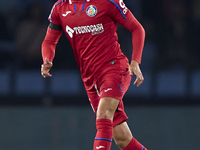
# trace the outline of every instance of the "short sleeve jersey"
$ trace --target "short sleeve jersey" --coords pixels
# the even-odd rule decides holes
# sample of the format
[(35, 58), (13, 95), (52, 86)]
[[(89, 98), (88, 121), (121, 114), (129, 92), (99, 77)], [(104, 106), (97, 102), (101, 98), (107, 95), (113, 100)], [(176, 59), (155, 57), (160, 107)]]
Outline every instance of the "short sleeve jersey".
[(65, 33), (73, 49), (74, 54), (78, 65), (80, 69), (81, 75), (84, 83), (88, 83), (88, 85), (94, 85), (100, 74), (106, 71), (106, 64), (114, 59), (124, 59), (124, 60), (128, 66), (128, 60), (125, 55), (121, 52), (120, 45), (118, 42), (118, 37), (116, 32), (117, 28), (117, 22), (123, 26), (125, 23), (128, 29), (128, 18), (131, 13), (125, 5), (122, 0), (85, 0), (87, 1), (80, 0), (72, 1), (71, 3), (67, 0), (62, 0), (55, 3), (52, 9), (49, 17), (49, 21), (57, 25), (60, 25)]

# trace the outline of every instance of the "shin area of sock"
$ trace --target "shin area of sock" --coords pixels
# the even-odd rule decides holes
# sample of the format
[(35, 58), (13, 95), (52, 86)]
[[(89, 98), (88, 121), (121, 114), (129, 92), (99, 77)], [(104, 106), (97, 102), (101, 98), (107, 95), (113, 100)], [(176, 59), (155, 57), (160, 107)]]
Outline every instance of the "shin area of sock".
[(93, 150), (103, 149), (104, 150), (110, 150), (112, 141), (113, 131), (113, 124), (111, 120), (107, 119), (97, 119), (96, 122), (97, 133), (95, 138)]
[(133, 137), (131, 141), (128, 145), (126, 145), (128, 146), (123, 149), (120, 150), (148, 150), (146, 148)]

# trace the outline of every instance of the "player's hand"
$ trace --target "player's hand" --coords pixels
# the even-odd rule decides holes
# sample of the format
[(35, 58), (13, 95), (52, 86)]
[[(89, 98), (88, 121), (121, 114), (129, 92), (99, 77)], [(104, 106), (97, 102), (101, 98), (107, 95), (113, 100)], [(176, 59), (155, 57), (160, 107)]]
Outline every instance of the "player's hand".
[(44, 78), (49, 77), (53, 76), (49, 73), (49, 72), (52, 66), (53, 66), (52, 62), (50, 62), (46, 57), (45, 59), (45, 63), (41, 65), (41, 74)]
[(141, 85), (143, 83), (144, 79), (144, 78), (140, 69), (139, 64), (137, 61), (132, 60), (130, 65), (129, 66), (129, 71), (131, 76), (135, 75), (136, 77), (135, 81), (134, 81), (133, 85), (136, 85), (137, 87)]

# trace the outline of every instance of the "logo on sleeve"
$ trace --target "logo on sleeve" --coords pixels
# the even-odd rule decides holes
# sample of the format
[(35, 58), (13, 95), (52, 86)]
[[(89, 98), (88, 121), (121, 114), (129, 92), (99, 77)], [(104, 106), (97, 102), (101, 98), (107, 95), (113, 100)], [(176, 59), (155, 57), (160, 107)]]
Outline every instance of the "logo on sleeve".
[(89, 5), (91, 6), (87, 7), (86, 12), (86, 14), (90, 17), (94, 17), (97, 13), (97, 8), (93, 5)]
[(123, 10), (123, 14), (126, 14), (128, 10), (123, 1), (124, 0), (119, 0), (119, 4), (120, 6)]

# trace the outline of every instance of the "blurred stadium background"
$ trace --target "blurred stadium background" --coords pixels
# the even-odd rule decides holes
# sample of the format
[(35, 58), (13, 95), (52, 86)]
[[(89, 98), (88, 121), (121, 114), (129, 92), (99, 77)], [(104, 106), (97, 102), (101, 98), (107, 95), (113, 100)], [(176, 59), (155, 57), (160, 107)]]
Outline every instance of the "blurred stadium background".
[[(64, 34), (62, 36), (57, 47), (56, 56), (54, 60), (54, 66), (52, 70), (53, 77), (48, 79), (43, 79), (40, 73), (40, 67), (42, 63), (40, 51), (40, 47), (45, 34), (48, 23), (47, 19), (52, 6), (57, 0), (1, 0), (0, 11), (0, 120), (0, 150), (7, 150), (85, 150), (92, 149), (93, 140), (96, 131), (95, 126), (95, 116), (90, 107), (88, 99), (80, 77), (78, 68), (74, 59), (72, 50)], [(127, 6), (141, 23), (144, 27), (146, 31), (146, 38), (141, 67), (145, 78), (144, 83), (138, 88), (131, 85), (124, 99), (125, 109), (130, 119), (128, 122), (136, 138), (150, 150), (183, 150), (200, 149), (200, 142), (200, 64), (200, 0), (124, 0)], [(132, 49), (131, 40), (131, 34), (125, 29), (120, 26), (118, 27), (119, 40), (123, 52), (130, 58)], [(118, 149), (113, 143), (112, 150)]]

